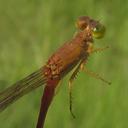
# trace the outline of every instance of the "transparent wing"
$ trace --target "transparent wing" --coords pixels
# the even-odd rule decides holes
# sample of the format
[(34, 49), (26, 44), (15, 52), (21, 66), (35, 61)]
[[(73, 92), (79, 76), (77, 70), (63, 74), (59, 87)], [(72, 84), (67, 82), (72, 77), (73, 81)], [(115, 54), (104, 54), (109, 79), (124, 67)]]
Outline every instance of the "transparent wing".
[(2, 111), (12, 103), (17, 100), (24, 95), (30, 92), (38, 87), (42, 85), (46, 82), (46, 78), (44, 77), (43, 70), (45, 68), (40, 68), (40, 69), (31, 74), (23, 79), (19, 81), (10, 87), (6, 89), (2, 92), (0, 92), (0, 112)]

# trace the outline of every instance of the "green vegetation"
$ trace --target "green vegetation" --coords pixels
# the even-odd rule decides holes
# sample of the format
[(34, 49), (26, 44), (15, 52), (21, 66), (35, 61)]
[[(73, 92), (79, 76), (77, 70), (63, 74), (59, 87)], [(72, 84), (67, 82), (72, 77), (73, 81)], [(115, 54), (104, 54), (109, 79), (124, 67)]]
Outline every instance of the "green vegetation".
[[(108, 86), (100, 81), (90, 77), (84, 73), (80, 73), (77, 79), (74, 83), (73, 96), (73, 109), (77, 119), (72, 119), (71, 115), (69, 112), (68, 87), (67, 85), (69, 76), (68, 75), (61, 84), (59, 91), (54, 100), (49, 110), (45, 124), (45, 128), (128, 128), (128, 0), (98, 0), (52, 0), (0, 0), (0, 90), (1, 90), (9, 86), (13, 83), (31, 73), (40, 67), (45, 63), (50, 55), (67, 40), (70, 40), (75, 32), (75, 27), (74, 23), (77, 17), (83, 15), (87, 15), (101, 21), (106, 27), (106, 35), (103, 39), (95, 41), (95, 47), (103, 47), (109, 45), (111, 48), (103, 52), (94, 54), (89, 58), (87, 66), (89, 69), (102, 75), (106, 79), (111, 81), (112, 85)], [(40, 88), (23, 97), (0, 114), (0, 128), (35, 128), (43, 89), (41, 86)]]

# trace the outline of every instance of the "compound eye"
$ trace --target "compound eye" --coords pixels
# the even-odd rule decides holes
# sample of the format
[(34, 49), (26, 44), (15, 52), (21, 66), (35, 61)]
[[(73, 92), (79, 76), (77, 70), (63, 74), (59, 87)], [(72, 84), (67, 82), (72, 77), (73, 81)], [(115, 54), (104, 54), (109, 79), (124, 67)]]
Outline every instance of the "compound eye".
[(82, 16), (78, 18), (76, 22), (76, 27), (81, 30), (84, 30), (87, 26), (89, 23), (89, 17), (85, 16)]
[(99, 39), (103, 37), (105, 33), (105, 27), (103, 25), (99, 24), (97, 26), (93, 28), (93, 37), (97, 39)]

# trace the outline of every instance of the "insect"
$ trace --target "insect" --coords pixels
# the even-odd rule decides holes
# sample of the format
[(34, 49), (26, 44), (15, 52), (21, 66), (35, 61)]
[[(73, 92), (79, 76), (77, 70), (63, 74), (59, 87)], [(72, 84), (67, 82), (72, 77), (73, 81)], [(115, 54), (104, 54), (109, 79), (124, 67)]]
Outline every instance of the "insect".
[(105, 33), (105, 27), (98, 21), (94, 20), (91, 18), (87, 16), (82, 16), (78, 18), (76, 22), (77, 32), (73, 38), (68, 42), (64, 43), (64, 45), (57, 50), (48, 60), (45, 65), (38, 70), (31, 74), (25, 78), (19, 81), (15, 84), (1, 92), (0, 95), (0, 111), (2, 111), (12, 103), (17, 100), (24, 95), (37, 88), (42, 85), (45, 85), (43, 95), (41, 101), (41, 105), (37, 124), (36, 128), (43, 128), (46, 115), (49, 107), (54, 97), (56, 88), (61, 80), (66, 75), (72, 70), (74, 69), (74, 71), (70, 77), (68, 86), (69, 86), (70, 111), (73, 117), (75, 117), (72, 111), (72, 84), (77, 75), (77, 74), (80, 70), (85, 72), (90, 75), (107, 83), (107, 85), (111, 83), (104, 79), (100, 76), (88, 70), (85, 65), (86, 65), (88, 56), (95, 52), (102, 51), (108, 48), (109, 47), (99, 48), (94, 49), (94, 38), (99, 39), (103, 37)]

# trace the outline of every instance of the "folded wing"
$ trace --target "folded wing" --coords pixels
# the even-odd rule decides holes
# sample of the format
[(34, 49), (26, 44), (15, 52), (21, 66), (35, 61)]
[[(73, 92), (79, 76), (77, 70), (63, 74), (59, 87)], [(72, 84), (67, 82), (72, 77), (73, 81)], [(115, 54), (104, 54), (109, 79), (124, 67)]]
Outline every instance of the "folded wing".
[(23, 79), (19, 81), (13, 85), (6, 89), (2, 92), (0, 92), (0, 112), (2, 111), (12, 103), (19, 99), (19, 98), (35, 89), (44, 84), (45, 84), (46, 80), (46, 79), (43, 72), (44, 68), (40, 68), (40, 69), (29, 75)]

